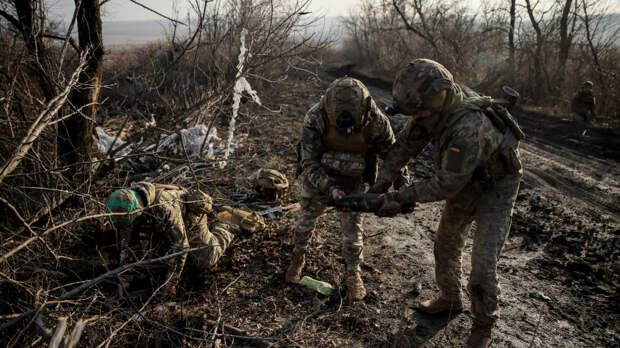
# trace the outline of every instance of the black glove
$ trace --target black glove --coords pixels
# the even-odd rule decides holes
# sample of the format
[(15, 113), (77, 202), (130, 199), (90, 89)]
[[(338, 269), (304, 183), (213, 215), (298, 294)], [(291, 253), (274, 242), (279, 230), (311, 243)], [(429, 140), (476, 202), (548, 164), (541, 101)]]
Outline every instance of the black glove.
[(386, 193), (379, 196), (379, 198), (383, 200), (383, 202), (379, 209), (374, 214), (380, 217), (393, 217), (400, 213), (401, 213), (401, 203), (397, 202), (394, 198), (395, 191), (394, 192)]
[(406, 203), (402, 203), (400, 207), (401, 209), (401, 213), (404, 214), (409, 214), (413, 212), (415, 208), (416, 204), (415, 202), (408, 202)]

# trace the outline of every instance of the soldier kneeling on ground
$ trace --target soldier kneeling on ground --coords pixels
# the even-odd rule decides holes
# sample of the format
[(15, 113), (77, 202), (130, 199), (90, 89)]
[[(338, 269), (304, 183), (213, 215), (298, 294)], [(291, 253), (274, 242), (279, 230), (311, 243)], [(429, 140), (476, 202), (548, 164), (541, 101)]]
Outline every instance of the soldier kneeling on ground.
[[(106, 202), (108, 213), (126, 213), (110, 216), (111, 221), (118, 234), (117, 238), (120, 251), (120, 266), (135, 261), (143, 254), (154, 251), (153, 257), (158, 257), (192, 248), (205, 247), (191, 253), (190, 257), (197, 269), (208, 269), (216, 264), (235, 236), (230, 231), (239, 230), (237, 226), (215, 221), (209, 227), (207, 214), (212, 212), (212, 198), (200, 190), (188, 190), (179, 186), (140, 182), (128, 188), (120, 189), (112, 193)], [(167, 270), (166, 283), (162, 293), (163, 297), (174, 295), (182, 273), (188, 254), (183, 253), (166, 261)], [(132, 276), (119, 275), (118, 296), (123, 299)], [(149, 250), (138, 251), (141, 240), (149, 241), (150, 246)]]
[(596, 101), (593, 92), (593, 83), (590, 81), (585, 81), (582, 85), (581, 89), (573, 96), (571, 104), (571, 110), (573, 114), (573, 118), (578, 128), (578, 136), (585, 136), (591, 126), (592, 121), (597, 118), (596, 111)]

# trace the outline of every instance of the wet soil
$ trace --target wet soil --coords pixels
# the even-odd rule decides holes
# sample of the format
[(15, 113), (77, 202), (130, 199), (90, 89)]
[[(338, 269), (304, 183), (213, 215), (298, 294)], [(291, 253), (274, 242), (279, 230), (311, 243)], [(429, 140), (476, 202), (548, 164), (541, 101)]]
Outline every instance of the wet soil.
[[(338, 290), (331, 296), (325, 297), (283, 281), (291, 250), (295, 216), (291, 214), (268, 222), (266, 229), (252, 234), (241, 232), (218, 265), (209, 271), (200, 273), (188, 266), (175, 300), (160, 309), (151, 308), (143, 321), (132, 320), (117, 338), (118, 342), (137, 345), (196, 345), (199, 340), (211, 338), (232, 346), (315, 347), (461, 347), (466, 339), (472, 319), (467, 298), (464, 312), (457, 315), (427, 316), (414, 310), (417, 300), (433, 297), (437, 290), (434, 280), (433, 241), (444, 203), (421, 204), (413, 214), (382, 220), (370, 214), (365, 215), (365, 242), (363, 276), (368, 294), (363, 301), (349, 305), (344, 291), (340, 228), (337, 214), (332, 209), (318, 219), (304, 274), (332, 283)], [(593, 128), (589, 137), (578, 138), (570, 121), (525, 108), (514, 112), (529, 137), (520, 145), (525, 171), (514, 212), (512, 229), (497, 269), (502, 292), (500, 305), (502, 312), (493, 340), (494, 347), (613, 347), (620, 341), (619, 274), (620, 226), (618, 209), (620, 192), (620, 136), (609, 130)], [(291, 187), (284, 200), (295, 201), (299, 198), (300, 180), (295, 178), (295, 145), (305, 112), (320, 96), (334, 76), (323, 72), (317, 76), (289, 80), (287, 87), (261, 96), (270, 110), (249, 105), (241, 114), (237, 128), (245, 140), (235, 153), (238, 162), (224, 170), (205, 171), (204, 179), (218, 204), (231, 194), (250, 189), (243, 179), (256, 168), (268, 167), (280, 170), (290, 178)], [(434, 171), (427, 152), (409, 166), (416, 179), (427, 177)], [(377, 101), (389, 101), (389, 84), (366, 81)], [(471, 242), (469, 238), (463, 253), (463, 284), (467, 282), (470, 266)], [(139, 306), (127, 303), (125, 316), (132, 315)], [(395, 119), (395, 129), (403, 125), (403, 119)], [(233, 331), (224, 325), (236, 327), (242, 331)], [(218, 330), (207, 323), (218, 322)]]

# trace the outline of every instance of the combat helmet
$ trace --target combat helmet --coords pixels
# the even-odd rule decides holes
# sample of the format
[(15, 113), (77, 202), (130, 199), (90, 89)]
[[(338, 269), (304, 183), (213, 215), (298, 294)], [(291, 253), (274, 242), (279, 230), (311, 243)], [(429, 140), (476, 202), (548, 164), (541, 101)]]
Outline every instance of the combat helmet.
[(286, 192), (289, 186), (288, 180), (285, 175), (278, 171), (273, 169), (267, 169), (261, 168), (250, 177), (255, 190), (261, 198), (273, 200), (281, 198)]
[(593, 82), (588, 80), (588, 81), (583, 82), (582, 87), (582, 89), (590, 89), (594, 87), (594, 86)]
[(209, 195), (198, 189), (194, 189), (185, 195), (184, 199), (187, 209), (191, 212), (197, 215), (209, 214), (212, 210), (213, 203), (212, 199)]
[(339, 133), (346, 135), (350, 135), (355, 133), (362, 129), (368, 121), (368, 113), (372, 106), (373, 101), (368, 90), (361, 81), (350, 77), (343, 77), (335, 80), (330, 84), (324, 96), (321, 101), (321, 108), (326, 114), (330, 125), (336, 128)]
[(113, 215), (109, 216), (110, 221), (115, 228), (120, 228), (132, 222), (140, 213), (139, 209), (144, 208), (144, 205), (136, 191), (124, 188), (115, 191), (110, 195), (106, 202), (106, 209), (107, 213), (127, 213), (123, 215)]
[(411, 62), (404, 68), (399, 71), (393, 85), (393, 94), (394, 102), (398, 112), (407, 115), (414, 116), (414, 118), (428, 116), (433, 113), (440, 113), (445, 102), (448, 96), (448, 91), (453, 87), (454, 83), (452, 74), (441, 64), (432, 60), (426, 59), (416, 59)]

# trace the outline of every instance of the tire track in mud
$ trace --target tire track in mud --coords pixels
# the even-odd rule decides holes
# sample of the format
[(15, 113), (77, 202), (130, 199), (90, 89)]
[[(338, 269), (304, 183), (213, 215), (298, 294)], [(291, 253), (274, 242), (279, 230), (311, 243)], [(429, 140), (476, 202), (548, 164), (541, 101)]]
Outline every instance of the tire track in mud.
[[(613, 173), (614, 167), (605, 162), (594, 160), (577, 155), (575, 159), (571, 159), (566, 156), (560, 157), (542, 149), (538, 144), (527, 141), (521, 143), (520, 149), (524, 163), (524, 180), (536, 183), (540, 186), (559, 193), (581, 202), (586, 205), (586, 209), (594, 212), (598, 209), (610, 215), (616, 222), (620, 222), (620, 208), (618, 204), (620, 200), (620, 185), (617, 180), (615, 173)], [(597, 178), (592, 173), (608, 173), (607, 177)], [(589, 168), (590, 173), (585, 172), (584, 168)], [(568, 154), (564, 150), (563, 155)]]

